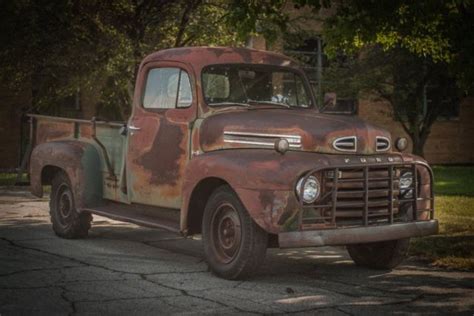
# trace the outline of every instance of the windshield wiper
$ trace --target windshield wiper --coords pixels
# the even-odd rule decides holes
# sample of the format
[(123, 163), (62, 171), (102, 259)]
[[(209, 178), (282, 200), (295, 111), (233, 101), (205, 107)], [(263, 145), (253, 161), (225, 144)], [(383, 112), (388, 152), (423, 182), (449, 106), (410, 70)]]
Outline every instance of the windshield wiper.
[(239, 106), (250, 107), (250, 104), (246, 103), (234, 102), (220, 102), (216, 103), (210, 103), (207, 105), (212, 106), (217, 106), (215, 107), (222, 106)]
[(291, 106), (287, 104), (270, 101), (261, 101), (249, 99), (248, 101), (247, 99), (248, 104), (255, 105), (261, 104), (272, 105), (281, 106), (287, 108), (291, 108)]

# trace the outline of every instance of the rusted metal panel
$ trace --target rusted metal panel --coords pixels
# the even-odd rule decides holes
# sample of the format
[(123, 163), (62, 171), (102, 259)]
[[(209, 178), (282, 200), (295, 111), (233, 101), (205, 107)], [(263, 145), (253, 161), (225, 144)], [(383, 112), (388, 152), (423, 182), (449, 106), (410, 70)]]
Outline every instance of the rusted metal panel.
[(182, 48), (177, 48), (162, 50), (149, 55), (143, 60), (142, 65), (154, 61), (177, 61), (189, 64), (198, 72), (204, 67), (211, 64), (244, 63), (265, 64), (269, 65), (282, 66), (296, 68), (299, 64), (293, 59), (278, 53), (244, 48), (212, 47), (186, 47)]
[[(138, 127), (139, 131), (133, 131), (129, 132), (127, 159), (127, 185), (131, 202), (164, 207), (179, 209), (182, 203), (182, 189), (185, 169), (191, 155), (191, 126), (197, 115), (197, 94), (194, 82), (196, 81), (193, 68), (182, 61), (178, 62), (172, 62), (167, 59), (158, 58), (142, 63), (136, 85), (133, 110), (128, 125)], [(173, 109), (145, 109), (142, 105), (142, 96), (149, 70), (158, 67), (175, 67), (186, 71), (190, 78), (193, 100), (189, 107)]]
[[(97, 183), (90, 184), (86, 189), (86, 201), (97, 200), (97, 196), (122, 201), (128, 200), (118, 190), (119, 183), (115, 180), (113, 184), (107, 181), (102, 181), (102, 175), (106, 179), (110, 176), (103, 156), (98, 145), (93, 139), (93, 126), (92, 121), (64, 118), (51, 117), (40, 115), (29, 115), (36, 123), (36, 129), (35, 148), (30, 159), (32, 192), (37, 195), (42, 195), (41, 174), (43, 167), (48, 166), (58, 167), (66, 171), (71, 180), (84, 181), (77, 177), (77, 174), (87, 174), (87, 179), (97, 179)], [(121, 171), (123, 163), (123, 156), (124, 138), (119, 133), (120, 123), (112, 123), (97, 121), (96, 135), (112, 158), (113, 170)], [(83, 148), (83, 153), (79, 152), (77, 148)], [(77, 171), (74, 171), (75, 165), (77, 165)], [(98, 186), (104, 186), (95, 191)], [(83, 184), (78, 184), (79, 189)], [(100, 153), (98, 159), (96, 153)]]
[[(376, 137), (391, 138), (388, 132), (354, 117), (321, 114), (314, 110), (308, 109), (304, 110), (268, 109), (250, 111), (246, 109), (239, 110), (235, 109), (207, 116), (200, 127), (200, 136), (202, 151), (210, 151), (222, 149), (243, 148), (261, 148), (263, 143), (269, 139), (267, 135), (282, 135), (286, 138), (293, 137), (301, 137), (301, 148), (294, 148), (290, 146), (290, 150), (301, 150), (311, 152), (338, 154), (361, 154), (365, 155), (376, 154), (384, 154), (376, 151)], [(341, 152), (334, 148), (333, 143), (339, 137), (355, 136), (357, 140), (357, 149), (353, 152)], [(241, 134), (248, 137), (252, 136), (254, 144), (244, 141), (226, 139), (225, 133)]]
[[(94, 129), (90, 121), (32, 116), (38, 120), (37, 146), (34, 151), (31, 167), (33, 192), (41, 194), (41, 171), (45, 166), (52, 165), (64, 169), (72, 181), (81, 206), (87, 206), (98, 198), (180, 209), (181, 232), (187, 232), (194, 210), (190, 206), (190, 199), (198, 184), (207, 179), (216, 179), (232, 187), (255, 222), (268, 232), (278, 234), (310, 228), (313, 235), (298, 235), (298, 238), (313, 238), (316, 231), (337, 227), (337, 218), (352, 215), (345, 210), (330, 214), (330, 226), (318, 224), (303, 227), (301, 216), (304, 206), (298, 199), (295, 190), (297, 180), (311, 172), (322, 172), (328, 170), (363, 179), (360, 183), (346, 183), (336, 179), (331, 184), (345, 199), (360, 200), (361, 208), (357, 210), (367, 226), (370, 222), (369, 205), (374, 199), (387, 197), (390, 225), (401, 209), (390, 197), (400, 194), (396, 187), (397, 180), (393, 165), (410, 164), (419, 176), (416, 180), (416, 188), (422, 200), (413, 200), (415, 220), (427, 220), (431, 218), (433, 205), (432, 170), (413, 164), (425, 162), (416, 156), (395, 152), (390, 148), (382, 153), (377, 146), (377, 140), (391, 141), (389, 133), (354, 117), (320, 114), (317, 109), (233, 108), (212, 108), (205, 105), (201, 87), (201, 72), (204, 67), (213, 64), (246, 63), (289, 67), (302, 74), (294, 60), (279, 54), (240, 48), (220, 48), (199, 47), (164, 50), (146, 57), (141, 64), (135, 88), (132, 113), (128, 125), (140, 127), (140, 131), (129, 131), (127, 138), (119, 135), (118, 129), (122, 124), (97, 122), (96, 139), (94, 143)], [(142, 97), (148, 71), (155, 67), (179, 67), (189, 74), (194, 102), (187, 108), (159, 110), (147, 110), (142, 107)], [(381, 181), (373, 181), (374, 175), (391, 179), (389, 189), (375, 192), (370, 191), (371, 187), (378, 186)], [(281, 138), (288, 140), (289, 151), (281, 155), (273, 149), (273, 143)], [(336, 141), (353, 139), (354, 150), (341, 150)], [(349, 230), (338, 239), (336, 232), (332, 233), (330, 244), (348, 237)], [(338, 200), (337, 193), (329, 196), (334, 211)], [(369, 238), (382, 234), (357, 230)], [(366, 166), (387, 166), (388, 169), (374, 171)], [(360, 190), (359, 194), (344, 189)]]
[[(159, 51), (149, 55), (142, 61), (139, 72), (143, 73), (143, 69), (148, 64), (160, 61), (171, 61), (183, 63), (193, 70), (191, 75), (195, 75), (194, 82), (195, 80), (196, 96), (199, 100), (203, 100), (200, 77), (201, 71), (204, 67), (214, 64), (242, 63), (251, 64), (262, 64), (289, 67), (293, 69), (304, 77), (305, 75), (298, 66), (298, 62), (293, 59), (278, 53), (244, 48), (212, 47), (185, 47), (183, 48), (176, 48)], [(202, 117), (217, 110), (207, 106), (204, 102), (198, 102), (198, 116)], [(138, 78), (135, 90), (134, 105), (139, 100), (143, 86), (143, 79)]]
[[(298, 152), (287, 152), (284, 156), (271, 150), (253, 149), (242, 149), (211, 152), (200, 155), (191, 160), (186, 170), (185, 184), (183, 190), (184, 199), (182, 209), (182, 230), (187, 229), (187, 218), (192, 210), (188, 208), (187, 202), (197, 184), (203, 179), (210, 177), (220, 178), (230, 184), (238, 194), (241, 200), (255, 221), (268, 232), (277, 233), (283, 231), (298, 229), (297, 214), (303, 209), (296, 198), (295, 188), (297, 180), (303, 175), (315, 168), (329, 168), (342, 165), (347, 167), (364, 165), (369, 166), (397, 163), (404, 163), (403, 155), (399, 154), (390, 154), (371, 156), (340, 156), (316, 153)], [(409, 161), (413, 161), (410, 156)]]
[(331, 230), (321, 230), (290, 232), (284, 232), (279, 234), (279, 244), (281, 248), (305, 247), (330, 246), (367, 243), (423, 236), (435, 234), (438, 232), (438, 220), (431, 220), (429, 221), (423, 221), (382, 226), (368, 227), (360, 227)]
[(60, 139), (69, 138), (73, 138), (74, 134), (74, 123), (70, 122), (66, 122), (45, 120), (41, 120), (37, 122), (37, 130), (35, 143), (38, 145), (44, 143), (49, 142)]
[(57, 141), (37, 145), (32, 153), (30, 167), (30, 171), (31, 187), (32, 193), (38, 196), (42, 196), (43, 192), (42, 187), (42, 176), (49, 166), (62, 169), (69, 176), (75, 197), (76, 207), (79, 208), (98, 204), (102, 199), (102, 183), (100, 167), (101, 163), (97, 149), (90, 144), (78, 141)]

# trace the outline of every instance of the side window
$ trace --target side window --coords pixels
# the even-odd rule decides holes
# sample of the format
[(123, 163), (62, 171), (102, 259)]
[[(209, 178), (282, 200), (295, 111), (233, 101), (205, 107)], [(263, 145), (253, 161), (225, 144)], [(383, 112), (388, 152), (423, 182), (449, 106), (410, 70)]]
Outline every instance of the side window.
[(192, 92), (188, 74), (184, 71), (178, 68), (157, 68), (149, 70), (147, 78), (143, 98), (143, 107), (149, 109), (167, 109), (187, 107), (191, 105), (192, 101)]

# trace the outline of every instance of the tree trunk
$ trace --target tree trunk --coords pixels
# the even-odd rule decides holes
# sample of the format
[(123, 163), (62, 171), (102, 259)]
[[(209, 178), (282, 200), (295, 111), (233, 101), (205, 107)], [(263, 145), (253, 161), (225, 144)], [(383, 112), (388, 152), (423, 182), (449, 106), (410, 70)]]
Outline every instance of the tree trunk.
[(410, 135), (410, 137), (412, 141), (413, 146), (412, 151), (413, 154), (420, 156), (424, 158), (424, 146), (426, 142), (426, 138), (422, 137), (421, 137), (418, 135)]

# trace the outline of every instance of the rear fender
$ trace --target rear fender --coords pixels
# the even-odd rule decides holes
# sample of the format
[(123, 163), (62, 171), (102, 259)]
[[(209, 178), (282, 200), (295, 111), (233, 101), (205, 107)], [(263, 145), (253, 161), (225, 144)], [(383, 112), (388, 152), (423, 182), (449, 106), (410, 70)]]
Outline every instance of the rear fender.
[(31, 192), (35, 195), (40, 197), (43, 196), (43, 184), (49, 184), (52, 177), (48, 172), (60, 169), (66, 173), (70, 180), (75, 198), (76, 206), (78, 209), (94, 205), (101, 202), (103, 191), (101, 160), (97, 147), (89, 143), (78, 141), (54, 141), (41, 144), (35, 147), (31, 155), (30, 162), (30, 172)]

